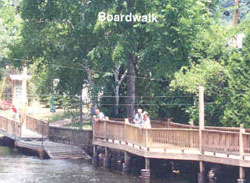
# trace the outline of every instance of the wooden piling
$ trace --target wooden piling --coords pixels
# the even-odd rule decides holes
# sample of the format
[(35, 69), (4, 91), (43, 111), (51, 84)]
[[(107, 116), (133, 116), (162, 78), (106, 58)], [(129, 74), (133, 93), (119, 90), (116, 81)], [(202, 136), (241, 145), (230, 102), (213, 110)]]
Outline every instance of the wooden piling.
[(98, 160), (97, 150), (97, 146), (95, 145), (93, 145), (93, 150), (92, 163), (93, 166), (97, 167), (99, 163)]
[(200, 172), (198, 174), (198, 183), (205, 183), (205, 163), (202, 161), (199, 162)]
[(123, 172), (128, 172), (129, 170), (129, 156), (128, 152), (124, 152), (124, 159), (123, 168)]
[[(243, 124), (241, 124), (240, 127), (240, 132), (239, 141), (239, 145), (240, 159), (244, 160), (244, 144), (243, 133), (245, 133), (245, 130)], [(239, 167), (239, 179), (237, 179), (237, 182), (240, 183), (244, 183), (246, 182), (245, 177), (245, 168), (243, 167)]]
[(145, 169), (142, 169), (141, 172), (141, 178), (150, 178), (150, 159), (149, 158), (145, 158)]
[(105, 152), (103, 162), (103, 167), (105, 168), (109, 168), (110, 163), (109, 162), (109, 154), (108, 149), (109, 148), (105, 147)]

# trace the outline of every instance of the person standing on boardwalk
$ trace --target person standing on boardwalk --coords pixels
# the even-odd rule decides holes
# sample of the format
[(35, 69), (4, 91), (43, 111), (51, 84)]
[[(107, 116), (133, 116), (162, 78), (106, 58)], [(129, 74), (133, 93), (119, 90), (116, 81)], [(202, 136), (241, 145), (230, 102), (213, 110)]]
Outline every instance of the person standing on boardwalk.
[(19, 121), (20, 119), (19, 118), (19, 114), (17, 109), (13, 104), (12, 106), (11, 109), (12, 107), (13, 117), (11, 117), (15, 120)]
[(148, 116), (148, 112), (144, 111), (142, 115), (143, 117), (143, 127), (146, 128), (151, 128), (151, 124), (150, 119)]
[(101, 119), (101, 120), (105, 119), (104, 113), (102, 112), (98, 109), (95, 110), (96, 117), (97, 119)]
[(138, 109), (133, 121), (134, 123), (134, 124), (142, 126), (140, 125), (143, 125), (143, 118), (142, 113), (142, 109)]

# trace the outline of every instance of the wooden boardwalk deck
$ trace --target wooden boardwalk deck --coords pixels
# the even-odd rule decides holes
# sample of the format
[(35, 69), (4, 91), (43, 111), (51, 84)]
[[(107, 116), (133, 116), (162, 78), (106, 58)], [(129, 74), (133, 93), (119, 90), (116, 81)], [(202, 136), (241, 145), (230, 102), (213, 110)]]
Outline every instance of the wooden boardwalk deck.
[(42, 159), (46, 155), (52, 159), (80, 159), (78, 158), (90, 159), (90, 156), (86, 154), (84, 150), (77, 146), (54, 142), (48, 140), (49, 132), (49, 127), (48, 123), (26, 116), (26, 124), (20, 123), (4, 117), (0, 116), (0, 133), (9, 138), (15, 141), (15, 146), (18, 148), (22, 148), (37, 152)]
[[(93, 145), (122, 150), (133, 154), (147, 158), (183, 160), (194, 161), (201, 161), (221, 164), (244, 167), (250, 167), (250, 134), (248, 129), (230, 128), (206, 127), (202, 132), (202, 138), (200, 138), (198, 128), (193, 126), (176, 124), (177, 123), (167, 122), (163, 123), (158, 121), (152, 121), (152, 129), (139, 128), (138, 126), (121, 121), (103, 120), (96, 120), (93, 125)], [(202, 143), (200, 143), (200, 139), (202, 139)]]

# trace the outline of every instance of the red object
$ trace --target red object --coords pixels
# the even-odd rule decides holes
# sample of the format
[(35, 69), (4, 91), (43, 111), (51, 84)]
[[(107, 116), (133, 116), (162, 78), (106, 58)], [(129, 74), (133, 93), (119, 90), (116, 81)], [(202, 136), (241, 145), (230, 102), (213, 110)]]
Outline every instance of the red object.
[(15, 106), (13, 105), (12, 104), (12, 109), (14, 113), (17, 113), (17, 110)]

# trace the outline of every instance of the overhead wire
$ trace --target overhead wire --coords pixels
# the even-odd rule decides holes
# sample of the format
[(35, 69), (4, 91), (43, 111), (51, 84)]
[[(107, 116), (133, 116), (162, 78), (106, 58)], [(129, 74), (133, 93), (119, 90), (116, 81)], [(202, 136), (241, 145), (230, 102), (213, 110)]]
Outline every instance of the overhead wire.
[[(87, 69), (92, 72), (94, 73), (98, 73), (102, 74), (107, 72), (102, 71), (98, 71), (91, 69), (88, 68), (79, 64), (76, 65), (81, 67), (83, 68), (68, 66), (58, 64), (50, 63), (48, 64), (51, 65), (55, 67), (55, 66), (63, 68), (73, 69), (74, 70), (78, 70), (85, 71)], [(165, 82), (169, 82), (169, 80), (159, 79), (145, 77), (139, 76), (127, 75), (124, 77), (131, 77), (135, 78), (148, 80), (153, 81)], [(0, 56), (2, 58), (3, 58), (16, 61), (30, 62), (31, 63), (35, 61), (31, 60), (28, 60), (15, 58), (11, 58)]]

